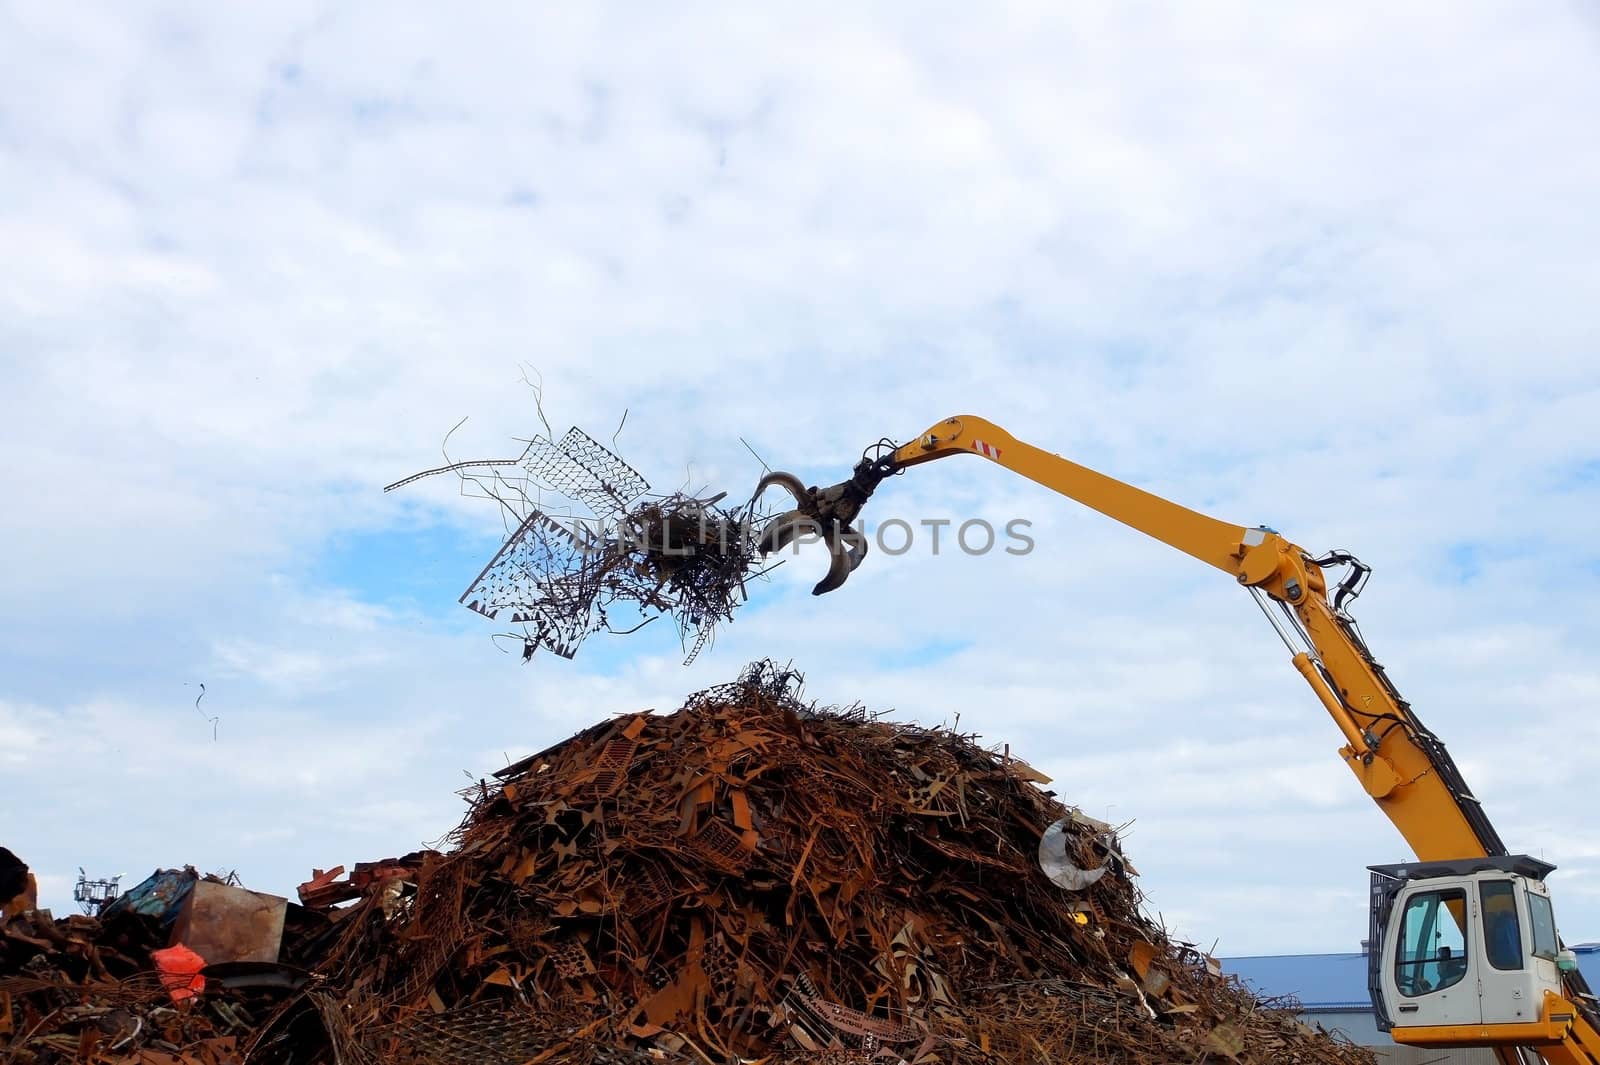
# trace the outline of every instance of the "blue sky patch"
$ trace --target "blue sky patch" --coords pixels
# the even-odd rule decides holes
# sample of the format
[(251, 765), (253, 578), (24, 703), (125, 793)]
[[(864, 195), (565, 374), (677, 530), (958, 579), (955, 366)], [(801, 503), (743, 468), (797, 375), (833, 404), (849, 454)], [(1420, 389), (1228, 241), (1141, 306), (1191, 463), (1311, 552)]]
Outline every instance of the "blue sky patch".
[(354, 531), (335, 534), (327, 541), (310, 575), (316, 582), (344, 589), (363, 601), (382, 605), (410, 607), (431, 615), (448, 615), (464, 610), (457, 600), (501, 545), (498, 538), (471, 533), (446, 523), (421, 527)]
[(1591, 459), (1572, 464), (1564, 470), (1557, 482), (1557, 490), (1570, 491), (1600, 486), (1600, 459)]
[(1480, 545), (1464, 542), (1450, 546), (1446, 553), (1448, 569), (1455, 580), (1459, 583), (1469, 583), (1480, 575), (1482, 570), (1482, 551)]
[(884, 649), (877, 656), (877, 664), (886, 669), (904, 669), (917, 668), (948, 659), (973, 647), (973, 639), (964, 639), (936, 639), (900, 649)]

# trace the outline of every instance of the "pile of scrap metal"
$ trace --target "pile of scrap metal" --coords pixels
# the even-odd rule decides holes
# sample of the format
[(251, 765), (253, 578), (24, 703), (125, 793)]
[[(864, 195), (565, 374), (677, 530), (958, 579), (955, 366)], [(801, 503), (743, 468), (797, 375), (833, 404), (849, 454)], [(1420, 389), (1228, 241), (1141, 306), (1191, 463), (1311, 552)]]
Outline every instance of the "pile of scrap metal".
[[(469, 814), (442, 851), (321, 873), (302, 886), (297, 955), (310, 973), (251, 1003), (246, 1030), (227, 1029), (214, 1010), (240, 993), (206, 984), (144, 1016), (176, 1058), (118, 1057), (92, 1023), (63, 1011), (85, 1002), (104, 1010), (133, 979), (84, 964), (55, 970), (49, 991), (23, 990), (24, 1013), (0, 1041), (0, 1061), (242, 1062), (266, 1065), (438, 1064), (555, 1065), (625, 1062), (988, 1065), (1191, 1062), (1370, 1063), (1370, 1053), (1308, 1029), (1258, 1001), (1193, 947), (1173, 942), (1140, 911), (1141, 896), (1111, 828), (1062, 806), (1031, 767), (952, 732), (885, 721), (858, 708), (821, 708), (798, 699), (795, 675), (762, 663), (737, 682), (699, 693), (673, 714), (636, 713), (601, 723), (472, 787)], [(56, 1058), (41, 1049), (39, 1031), (59, 1031)], [(85, 1039), (92, 1052), (74, 1059), (71, 1038)]]
[(327, 952), (336, 920), (330, 915), (290, 904), (283, 898), (248, 891), (216, 876), (203, 876), (191, 868), (157, 871), (144, 882), (91, 913), (55, 919), (48, 910), (9, 908), (0, 918), (0, 1062), (37, 1065), (71, 1062), (224, 1065), (240, 1062), (245, 1048), (268, 1018), (312, 980), (308, 968)]
[[(399, 901), (374, 890), (358, 903), (324, 969), (326, 1002), (315, 1012), (340, 1060), (501, 1063), (666, 1060), (720, 1065), (735, 1062), (1039, 1063), (1237, 1061), (1361, 1063), (1371, 1058), (1264, 1007), (1193, 948), (1173, 943), (1139, 911), (1141, 898), (1109, 827), (1071, 812), (1042, 789), (1042, 774), (952, 732), (891, 723), (859, 709), (821, 709), (796, 698), (794, 674), (760, 663), (737, 682), (697, 694), (673, 715), (633, 714), (602, 723), (481, 783), (447, 854), (428, 856)], [(1040, 867), (1041, 846), (1057, 879), (1072, 865), (1084, 889), (1066, 891)]]

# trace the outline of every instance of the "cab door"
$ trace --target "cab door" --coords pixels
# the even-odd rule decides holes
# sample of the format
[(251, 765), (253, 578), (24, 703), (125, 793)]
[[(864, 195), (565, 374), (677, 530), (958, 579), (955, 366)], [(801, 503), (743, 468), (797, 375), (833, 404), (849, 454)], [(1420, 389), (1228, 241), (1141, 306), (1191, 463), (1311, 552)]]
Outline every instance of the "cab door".
[(1391, 926), (1395, 929), (1385, 948), (1386, 973), (1384, 981), (1392, 1007), (1391, 1018), (1395, 1028), (1481, 1024), (1483, 1018), (1480, 1001), (1478, 953), (1468, 934), (1477, 905), (1471, 880), (1427, 880), (1404, 890), (1396, 901)]
[(1510, 879), (1485, 879), (1478, 882), (1479, 919), (1477, 923), (1483, 945), (1480, 981), (1484, 1023), (1527, 1023), (1538, 1020), (1543, 996), (1535, 994), (1530, 966), (1533, 961), (1525, 923), (1521, 913), (1516, 882)]
[(1480, 980), (1483, 1019), (1486, 1024), (1530, 1023), (1541, 1019), (1546, 992), (1563, 993), (1557, 958), (1560, 948), (1547, 889), (1540, 881), (1484, 877), (1478, 882), (1482, 942)]

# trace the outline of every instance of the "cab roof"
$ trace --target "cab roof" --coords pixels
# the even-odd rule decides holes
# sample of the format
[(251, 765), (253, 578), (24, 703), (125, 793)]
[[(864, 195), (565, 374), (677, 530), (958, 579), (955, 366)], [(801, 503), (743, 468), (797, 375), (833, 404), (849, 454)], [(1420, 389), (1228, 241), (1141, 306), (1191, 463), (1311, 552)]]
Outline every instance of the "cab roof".
[(1501, 872), (1514, 874), (1541, 881), (1557, 867), (1553, 864), (1527, 855), (1501, 855), (1438, 861), (1402, 863), (1368, 866), (1372, 872), (1402, 880), (1430, 879), (1449, 876), (1463, 876), (1481, 872)]

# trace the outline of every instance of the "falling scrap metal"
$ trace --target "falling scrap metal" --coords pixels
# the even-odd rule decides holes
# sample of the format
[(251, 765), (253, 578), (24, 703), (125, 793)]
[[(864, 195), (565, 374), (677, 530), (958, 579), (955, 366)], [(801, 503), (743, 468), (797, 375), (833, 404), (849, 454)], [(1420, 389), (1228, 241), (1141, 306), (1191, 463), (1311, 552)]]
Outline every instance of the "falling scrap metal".
[[(647, 480), (621, 458), (575, 426), (557, 441), (536, 436), (518, 458), (457, 462), (415, 474), (386, 487), (386, 492), (429, 476), (454, 472), (473, 493), (498, 503), (513, 524), (507, 539), (461, 596), (461, 603), (486, 617), (520, 626), (526, 659), (541, 647), (565, 658), (572, 658), (585, 637), (596, 631), (631, 631), (661, 615), (674, 618), (689, 662), (708, 644), (717, 625), (730, 620), (762, 555), (753, 503), (731, 508), (720, 506), (723, 494), (704, 498), (682, 493), (651, 497)], [(619, 613), (627, 614), (628, 629), (616, 629)]]

